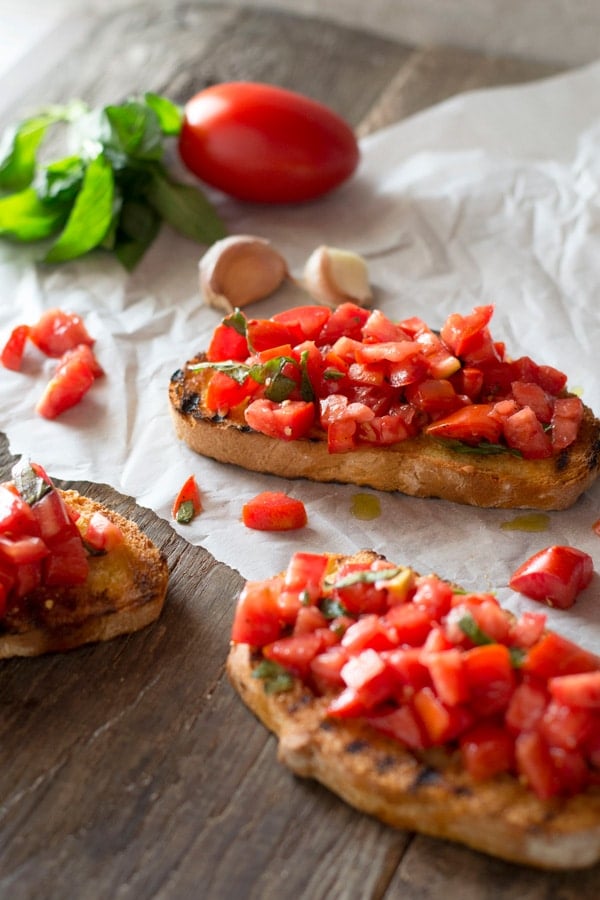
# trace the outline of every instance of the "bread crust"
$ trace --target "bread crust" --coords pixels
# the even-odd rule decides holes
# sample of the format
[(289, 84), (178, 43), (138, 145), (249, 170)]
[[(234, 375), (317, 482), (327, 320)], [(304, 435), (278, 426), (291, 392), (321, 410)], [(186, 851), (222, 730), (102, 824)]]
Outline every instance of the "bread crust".
[(19, 656), (33, 656), (72, 649), (81, 645), (105, 640), (141, 629), (159, 617), (163, 607), (168, 587), (168, 569), (165, 557), (135, 523), (76, 491), (61, 491), (67, 503), (84, 517), (89, 518), (95, 512), (101, 512), (120, 527), (124, 536), (123, 544), (103, 555), (89, 557), (90, 570), (86, 582), (78, 586), (55, 588), (43, 587), (26, 596), (19, 604), (9, 608), (0, 624), (0, 658)]
[[(474, 781), (461, 765), (459, 753), (437, 748), (414, 753), (360, 720), (328, 718), (326, 710), (331, 698), (317, 696), (297, 678), (291, 691), (268, 694), (261, 679), (252, 676), (263, 655), (246, 644), (231, 644), (226, 667), (232, 685), (259, 720), (278, 737), (278, 759), (297, 775), (319, 781), (352, 806), (392, 826), (458, 842), (469, 847), (509, 861), (545, 869), (571, 869), (591, 866), (600, 860), (600, 788), (594, 787), (576, 796), (543, 801), (513, 776), (503, 775), (484, 781)], [(377, 558), (371, 551), (363, 551), (351, 559)], [(338, 565), (346, 558), (331, 554)]]
[(507, 453), (492, 455), (456, 452), (426, 434), (386, 447), (361, 447), (346, 453), (329, 454), (326, 442), (322, 437), (292, 441), (279, 440), (253, 431), (242, 422), (217, 417), (207, 411), (201, 404), (201, 381), (189, 367), (205, 359), (201, 353), (173, 375), (169, 390), (170, 409), (177, 437), (199, 454), (253, 471), (289, 478), (305, 478), (319, 482), (336, 482), (365, 486), (384, 491), (399, 491), (411, 496), (438, 498), (478, 507), (517, 509), (561, 510), (569, 507), (594, 483), (600, 468), (600, 422), (589, 407), (584, 407), (584, 416), (577, 442), (557, 456), (539, 460), (524, 460)]

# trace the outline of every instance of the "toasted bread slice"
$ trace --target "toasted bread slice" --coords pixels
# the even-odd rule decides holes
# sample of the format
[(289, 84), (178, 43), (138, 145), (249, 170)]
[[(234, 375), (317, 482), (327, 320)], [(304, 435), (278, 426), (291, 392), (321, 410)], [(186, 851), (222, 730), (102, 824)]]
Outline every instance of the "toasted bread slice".
[(89, 574), (85, 583), (76, 586), (55, 588), (45, 587), (33, 591), (15, 605), (9, 607), (0, 623), (0, 658), (19, 656), (35, 656), (51, 652), (65, 651), (84, 644), (108, 640), (119, 635), (137, 631), (155, 620), (161, 613), (167, 592), (168, 570), (166, 561), (158, 549), (135, 523), (74, 491), (62, 491), (63, 497), (82, 517), (89, 518), (95, 512), (101, 512), (119, 526), (124, 536), (122, 544), (102, 555), (92, 556), (89, 561)]
[(201, 353), (173, 375), (169, 388), (170, 407), (177, 437), (199, 454), (253, 471), (289, 478), (305, 478), (319, 482), (336, 482), (365, 486), (384, 491), (398, 491), (415, 497), (435, 497), (478, 507), (558, 510), (570, 507), (595, 480), (600, 468), (600, 422), (587, 406), (577, 441), (555, 457), (537, 460), (520, 459), (509, 453), (490, 455), (474, 452), (459, 452), (424, 434), (386, 447), (363, 446), (345, 453), (329, 453), (324, 434), (296, 441), (284, 441), (252, 431), (242, 419), (217, 417), (202, 405), (202, 395), (207, 374), (193, 372), (190, 367), (205, 359)]
[[(600, 788), (593, 787), (573, 797), (541, 800), (516, 777), (506, 774), (476, 782), (462, 766), (459, 752), (440, 747), (413, 752), (359, 719), (336, 719), (326, 715), (331, 696), (318, 696), (296, 678), (290, 691), (279, 693), (268, 693), (262, 680), (252, 673), (263, 658), (262, 652), (242, 643), (232, 643), (226, 666), (231, 683), (250, 710), (278, 739), (278, 759), (297, 775), (319, 781), (352, 806), (392, 826), (458, 842), (469, 847), (509, 861), (545, 869), (585, 868), (600, 861)], [(331, 555), (338, 565), (345, 559), (339, 555)], [(366, 550), (350, 559), (365, 559)]]

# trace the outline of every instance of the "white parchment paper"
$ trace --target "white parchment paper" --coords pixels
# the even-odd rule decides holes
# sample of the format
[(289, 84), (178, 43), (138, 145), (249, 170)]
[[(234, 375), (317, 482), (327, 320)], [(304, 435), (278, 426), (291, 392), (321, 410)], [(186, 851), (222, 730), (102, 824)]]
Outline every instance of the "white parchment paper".
[[(600, 515), (600, 482), (569, 511), (551, 513), (547, 530), (533, 533), (502, 528), (517, 512), (474, 509), (437, 500), (420, 500), (396, 494), (378, 494), (382, 515), (368, 522), (352, 516), (352, 497), (363, 489), (260, 476), (198, 457), (175, 440), (166, 401), (170, 374), (206, 344), (221, 315), (201, 304), (196, 279), (201, 249), (166, 229), (134, 274), (126, 275), (113, 260), (99, 255), (56, 268), (37, 266), (33, 249), (0, 244), (0, 340), (18, 323), (35, 321), (43, 310), (56, 306), (81, 313), (96, 342), (96, 352), (107, 373), (78, 406), (51, 423), (35, 415), (34, 406), (54, 365), (29, 348), (23, 373), (0, 371), (0, 427), (9, 437), (11, 450), (39, 461), (56, 477), (106, 482), (169, 520), (172, 500), (186, 477), (195, 472), (203, 494), (204, 512), (189, 526), (175, 526), (188, 541), (199, 544), (249, 578), (263, 578), (282, 569), (294, 550), (349, 552), (369, 546), (424, 573), (432, 570), (470, 589), (495, 590), (503, 603), (514, 610), (540, 607), (506, 588), (510, 573), (530, 554), (553, 543), (568, 543), (591, 553), (600, 571), (600, 539), (591, 528)], [(356, 250), (367, 257), (378, 306), (394, 318), (419, 315), (435, 328), (453, 311), (468, 313), (475, 304), (495, 303), (492, 331), (514, 357), (524, 354), (567, 371), (570, 384), (597, 413), (600, 409), (600, 312), (600, 68), (600, 64), (528, 86), (483, 91), (456, 98), (364, 140), (358, 176), (329, 198), (294, 208), (261, 208), (216, 199), (231, 232), (253, 233), (272, 239), (297, 275), (310, 252), (321, 243)], [(310, 526), (292, 534), (263, 534), (245, 529), (239, 518), (244, 501), (264, 489), (282, 489), (306, 503)], [(549, 611), (550, 625), (600, 653), (600, 578), (599, 574), (570, 611)], [(288, 287), (251, 308), (257, 317), (306, 301), (296, 288)]]

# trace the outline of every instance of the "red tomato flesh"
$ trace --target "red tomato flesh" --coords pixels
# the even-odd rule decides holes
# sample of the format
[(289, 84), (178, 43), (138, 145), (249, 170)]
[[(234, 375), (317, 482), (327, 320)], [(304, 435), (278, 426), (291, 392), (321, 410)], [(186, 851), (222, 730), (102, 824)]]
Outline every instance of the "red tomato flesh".
[(350, 177), (358, 166), (359, 150), (353, 131), (342, 118), (325, 106), (305, 96), (271, 85), (247, 82), (234, 82), (215, 85), (197, 94), (187, 102), (179, 142), (179, 152), (186, 167), (205, 182), (238, 199), (261, 203), (292, 203), (310, 200), (329, 192)]
[(593, 561), (589, 554), (572, 547), (555, 545), (538, 552), (521, 565), (513, 574), (509, 582), (510, 587), (533, 599), (561, 609), (567, 609), (573, 605), (579, 593), (590, 584), (593, 574)]
[(264, 531), (289, 531), (303, 528), (307, 523), (307, 517), (306, 510), (302, 501), (292, 498), (281, 492), (271, 492), (267, 491), (261, 493), (244, 504), (242, 510), (242, 520), (245, 526), (252, 529)]

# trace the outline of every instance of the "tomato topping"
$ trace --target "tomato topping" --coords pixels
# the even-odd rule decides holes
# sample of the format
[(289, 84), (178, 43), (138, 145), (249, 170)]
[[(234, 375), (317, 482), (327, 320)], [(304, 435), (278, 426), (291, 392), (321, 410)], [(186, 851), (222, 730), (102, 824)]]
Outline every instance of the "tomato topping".
[(36, 412), (47, 419), (53, 419), (78, 403), (91, 387), (95, 379), (94, 373), (86, 362), (80, 358), (73, 358), (58, 367), (55, 374), (48, 384), (36, 406)]
[(263, 531), (285, 531), (303, 528), (307, 523), (307, 517), (306, 510), (302, 501), (292, 498), (281, 492), (272, 492), (266, 491), (253, 498), (244, 504), (242, 510), (242, 521), (246, 527)]
[(0, 354), (0, 361), (4, 367), (18, 372), (21, 368), (26, 341), (30, 334), (30, 327), (27, 325), (18, 325), (12, 331)]
[(490, 723), (483, 723), (476, 725), (460, 738), (460, 744), (463, 762), (471, 777), (478, 781), (488, 779), (498, 774), (510, 771), (513, 765), (514, 751), (513, 740), (503, 727)]
[(124, 540), (124, 536), (120, 527), (102, 512), (96, 511), (92, 515), (86, 525), (83, 535), (85, 542), (96, 551), (105, 552), (110, 551), (123, 544)]
[(34, 344), (46, 355), (52, 357), (61, 357), (64, 353), (80, 344), (92, 345), (95, 341), (90, 336), (81, 317), (76, 314), (65, 312), (59, 309), (51, 309), (44, 313), (36, 323), (29, 328), (29, 336)]
[(585, 408), (578, 397), (563, 395), (566, 378), (555, 368), (537, 365), (529, 356), (509, 361), (502, 344), (492, 340), (488, 326), (494, 307), (478, 307), (469, 315), (450, 315), (439, 336), (417, 317), (395, 323), (379, 310), (369, 311), (349, 301), (332, 310), (317, 306), (303, 306), (283, 311), (268, 319), (248, 319), (239, 310), (225, 318), (215, 331), (209, 345), (205, 366), (212, 370), (203, 391), (203, 405), (211, 412), (226, 416), (230, 410), (247, 405), (246, 420), (252, 428), (276, 439), (295, 440), (310, 436), (326, 438), (329, 453), (350, 452), (362, 446), (389, 446), (423, 434), (442, 441), (457, 452), (509, 452), (534, 460), (558, 454), (577, 440)]
[(523, 563), (511, 576), (508, 586), (535, 600), (563, 609), (572, 607), (579, 593), (590, 584), (593, 574), (593, 561), (589, 554), (572, 547), (555, 545), (540, 551)]
[(278, 603), (278, 596), (283, 580), (278, 577), (261, 582), (254, 582), (250, 581), (245, 584), (237, 603), (231, 636), (232, 640), (236, 642), (249, 644), (253, 646), (264, 646), (277, 640), (281, 634), (281, 621)]

